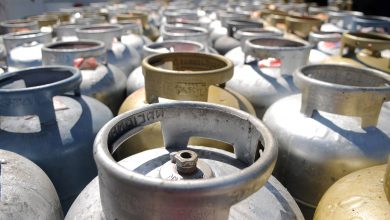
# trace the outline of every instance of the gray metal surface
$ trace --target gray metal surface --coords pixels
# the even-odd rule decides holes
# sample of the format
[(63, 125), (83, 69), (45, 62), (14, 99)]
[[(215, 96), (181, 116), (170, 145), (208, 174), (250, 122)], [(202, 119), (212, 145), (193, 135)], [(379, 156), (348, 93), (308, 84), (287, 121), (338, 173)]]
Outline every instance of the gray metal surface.
[(11, 151), (0, 150), (0, 194), (1, 198), (0, 205), (0, 219), (14, 220), (29, 219), (54, 220), (59, 220), (63, 219), (63, 215), (59, 199), (55, 189), (52, 183), (45, 173), (36, 165), (29, 160), (17, 154), (10, 152)]
[(105, 123), (112, 118), (112, 113), (106, 106), (94, 99), (79, 95), (78, 88), (81, 81), (81, 76), (78, 70), (74, 68), (61, 66), (50, 66), (28, 69), (21, 71), (5, 74), (0, 77), (0, 94), (1, 98), (0, 107), (0, 149), (11, 150), (28, 158), (34, 162), (46, 172), (56, 188), (62, 203), (62, 207), (67, 210), (72, 202), (84, 187), (96, 174), (96, 168), (92, 156), (92, 145), (96, 134)]
[(105, 46), (107, 50), (107, 55), (108, 63), (113, 65), (120, 69), (127, 77), (136, 67), (140, 65), (141, 61), (140, 55), (137, 53), (136, 49), (126, 45), (119, 41), (123, 33), (123, 26), (116, 24), (101, 24), (99, 25), (90, 25), (86, 27), (82, 27), (78, 29), (76, 29), (76, 33), (79, 39), (85, 39), (98, 40), (104, 42)]
[[(175, 102), (170, 104), (156, 104), (120, 115), (105, 125), (95, 140), (95, 158), (99, 171), (99, 176), (86, 188), (73, 205), (66, 218), (71, 219), (133, 219), (167, 219), (171, 218), (184, 219), (269, 219), (302, 219), (302, 215), (296, 205), (281, 186), (272, 178), (267, 182), (273, 167), (277, 153), (276, 144), (268, 130), (258, 119), (238, 110), (221, 106), (196, 102)], [(192, 180), (183, 180), (175, 181), (162, 179), (160, 175), (161, 168), (167, 163), (171, 163), (170, 153), (184, 149), (193, 150), (198, 156), (198, 161), (204, 162), (211, 168), (216, 178)], [(142, 152), (118, 162), (111, 156), (123, 141), (138, 132), (142, 127), (160, 120), (163, 130), (165, 148), (160, 148)], [(198, 136), (218, 139), (232, 144), (235, 149), (235, 155), (224, 151), (205, 147), (187, 146), (188, 138), (192, 136)], [(255, 153), (258, 149), (258, 142), (262, 142), (259, 159), (254, 160)], [(231, 208), (231, 206), (240, 201), (243, 201)]]
[[(390, 105), (388, 101), (382, 105), (390, 93), (389, 80), (388, 75), (372, 70), (357, 69), (353, 67), (330, 65), (315, 65), (301, 68), (302, 73), (297, 72), (295, 81), (302, 90), (303, 95), (296, 95), (287, 97), (276, 102), (268, 109), (263, 118), (264, 122), (274, 133), (278, 141), (280, 152), (274, 174), (297, 200), (309, 207), (314, 208), (327, 189), (336, 181), (347, 174), (363, 168), (385, 163), (390, 152)], [(378, 106), (380, 111), (377, 123), (373, 124), (374, 115), (369, 115), (372, 109), (378, 110)], [(365, 120), (357, 116), (366, 111), (369, 119)], [(370, 124), (374, 126), (365, 127)]]
[(125, 97), (126, 78), (123, 72), (111, 65), (108, 65), (106, 60), (107, 56), (103, 43), (99, 41), (87, 40), (79, 40), (81, 41), (58, 42), (45, 45), (42, 49), (42, 57), (44, 65), (57, 65), (74, 66), (77, 59), (84, 59), (86, 60), (91, 58), (95, 59), (96, 67), (87, 69), (81, 69), (80, 71), (83, 79), (80, 88), (82, 94), (94, 97), (108, 106), (114, 114), (116, 114)]

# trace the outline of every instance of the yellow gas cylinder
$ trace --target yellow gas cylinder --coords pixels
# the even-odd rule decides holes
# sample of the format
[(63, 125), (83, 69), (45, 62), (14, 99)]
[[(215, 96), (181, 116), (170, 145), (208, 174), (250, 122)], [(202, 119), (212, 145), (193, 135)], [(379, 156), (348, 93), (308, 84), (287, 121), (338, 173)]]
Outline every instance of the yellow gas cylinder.
[[(385, 72), (390, 73), (390, 35), (387, 34), (373, 33), (349, 32), (351, 33), (344, 33), (342, 39), (341, 38), (340, 56), (334, 56), (323, 62), (326, 63), (341, 63), (364, 66), (365, 65), (369, 67), (378, 69)], [(345, 54), (345, 49), (349, 51)], [(357, 52), (356, 49), (361, 49)]]
[(149, 38), (153, 41), (155, 41), (159, 36), (160, 35), (158, 29), (148, 21), (148, 14), (144, 12), (138, 11), (128, 11), (130, 12), (119, 14), (115, 17), (119, 23), (125, 21), (135, 21), (141, 24), (143, 30), (143, 34)]
[(347, 219), (353, 219), (366, 220), (370, 219), (381, 220), (386, 220), (390, 219), (390, 157), (387, 165), (375, 166), (351, 173), (338, 181), (330, 188), (327, 191), (321, 200), (316, 210), (314, 218), (315, 220), (336, 219), (340, 220)]
[(299, 37), (306, 39), (312, 31), (319, 31), (323, 21), (317, 18), (309, 16), (290, 16), (292, 15), (285, 17), (286, 32), (295, 34)]
[[(213, 54), (182, 52), (174, 52), (172, 53), (152, 55), (145, 58), (142, 63), (143, 72), (145, 80), (145, 87), (137, 90), (126, 98), (119, 110), (119, 114), (128, 111), (134, 110), (153, 103), (163, 102), (167, 102), (175, 100), (198, 101), (210, 102), (240, 109), (255, 115), (255, 111), (251, 103), (243, 96), (231, 90), (225, 89), (221, 87), (226, 82), (233, 77), (233, 65), (231, 61), (222, 56)], [(148, 126), (139, 133), (126, 141), (116, 156), (122, 158), (147, 149), (151, 149), (158, 146), (162, 146), (163, 142), (160, 124), (156, 123)], [(220, 148), (227, 150), (232, 151), (231, 145), (207, 139), (191, 138), (190, 144), (195, 144)]]
[(32, 16), (28, 17), (28, 20), (37, 21), (38, 23), (38, 25), (41, 31), (46, 32), (52, 32), (52, 30), (53, 26), (54, 26), (60, 22), (60, 20), (58, 16), (54, 15), (38, 15), (36, 16)]

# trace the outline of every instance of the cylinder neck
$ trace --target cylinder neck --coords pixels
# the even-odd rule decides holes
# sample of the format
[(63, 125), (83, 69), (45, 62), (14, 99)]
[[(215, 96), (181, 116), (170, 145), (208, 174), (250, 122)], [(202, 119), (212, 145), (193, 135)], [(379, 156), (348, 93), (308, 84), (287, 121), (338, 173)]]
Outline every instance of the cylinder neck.
[(44, 44), (49, 43), (52, 41), (51, 33), (36, 31), (31, 31), (27, 32), (24, 32), (10, 33), (3, 36), (4, 45), (7, 52), (11, 51), (14, 48), (28, 43), (35, 42)]
[(125, 34), (128, 33), (139, 35), (143, 35), (143, 30), (141, 24), (138, 23), (134, 21), (126, 20), (121, 20), (123, 21), (118, 21), (118, 25), (119, 24), (123, 26), (123, 30)]
[(144, 59), (142, 63), (143, 71), (145, 79), (145, 91), (146, 101), (149, 103), (154, 103), (158, 102), (158, 97), (179, 100), (207, 101), (208, 97), (208, 90), (211, 85), (219, 85), (228, 81), (233, 75), (233, 64), (227, 59), (222, 56), (199, 53), (194, 53), (172, 52), (174, 53), (159, 54), (150, 56)]
[(4, 28), (6, 33), (19, 32), (31, 31), (39, 29), (38, 22), (25, 19), (19, 19), (15, 20), (11, 20), (5, 21), (0, 23), (0, 26)]
[(293, 33), (300, 37), (304, 38), (308, 37), (309, 33), (312, 31), (319, 31), (322, 21), (319, 19), (313, 17), (299, 16), (287, 16), (285, 20), (286, 26), (286, 31), (289, 32)]
[(91, 58), (95, 58), (96, 64), (101, 63), (106, 65), (106, 51), (103, 43), (98, 41), (84, 40), (78, 41), (58, 42), (46, 45), (42, 48), (42, 61), (44, 65), (54, 65), (77, 66), (81, 66), (77, 63), (77, 60), (81, 59), (85, 60)]
[(81, 39), (87, 39), (96, 40), (104, 42), (106, 48), (109, 49), (112, 47), (112, 42), (113, 44), (114, 39), (118, 39), (123, 33), (123, 27), (120, 25), (90, 25), (92, 26), (84, 27), (80, 28), (76, 30), (76, 33), (80, 40)]
[(283, 32), (276, 30), (268, 30), (261, 28), (245, 28), (238, 30), (235, 34), (235, 38), (241, 41), (241, 47), (244, 47), (245, 43), (245, 41), (251, 38), (266, 37), (281, 37), (283, 36)]
[(63, 23), (59, 25), (58, 25), (53, 28), (53, 30), (55, 33), (58, 39), (59, 40), (63, 40), (64, 37), (76, 37), (76, 29), (80, 27), (81, 26), (77, 24)]
[(310, 32), (309, 37), (309, 42), (315, 44), (316, 44), (321, 41), (330, 42), (338, 42), (341, 40), (342, 34), (343, 33), (337, 32), (324, 32), (318, 31), (320, 32)]
[(124, 20), (131, 21), (135, 21), (140, 23), (141, 25), (142, 23), (142, 27), (145, 28), (148, 26), (148, 15), (146, 13), (136, 12), (130, 12), (128, 13), (122, 14), (118, 14), (117, 16), (117, 20), (120, 21), (126, 21)]
[[(367, 49), (373, 51), (379, 51), (387, 49), (390, 49), (390, 36), (385, 34), (373, 33), (368, 33), (353, 32), (349, 33), (344, 33), (341, 39), (341, 46), (340, 51), (343, 51), (344, 47), (349, 47), (353, 50), (350, 51), (353, 52), (355, 48), (363, 49)], [(340, 52), (340, 55), (342, 55), (342, 52)]]
[(281, 63), (280, 66), (280, 70), (281, 74), (286, 74), (290, 75), (299, 67), (305, 65), (308, 59), (311, 47), (313, 46), (308, 43), (303, 41), (297, 41), (283, 38), (279, 37), (261, 37), (247, 40), (244, 45), (243, 50), (245, 54), (245, 61), (249, 55), (250, 56), (257, 58), (263, 59), (268, 58), (275, 58), (280, 59)]
[(71, 17), (70, 13), (64, 12), (57, 11), (53, 12), (48, 12), (45, 14), (49, 15), (53, 15), (58, 17), (61, 23), (64, 22), (69, 22), (70, 20), (70, 15)]
[(150, 55), (157, 54), (172, 52), (201, 52), (205, 49), (203, 45), (197, 42), (191, 41), (187, 41), (173, 40), (171, 41), (165, 41), (158, 43), (153, 43), (148, 45), (144, 45), (143, 49), (143, 53), (144, 57), (146, 57)]
[(7, 74), (3, 74), (0, 78), (0, 95), (2, 98), (2, 103), (10, 103), (0, 108), (0, 116), (16, 116), (37, 115), (42, 125), (43, 123), (55, 122), (56, 118), (53, 105), (53, 96), (60, 95), (72, 91), (79, 96), (79, 86), (81, 82), (81, 75), (79, 71), (73, 68), (60, 66), (51, 66), (49, 67), (42, 67), (25, 69)]
[(59, 18), (57, 16), (51, 15), (41, 15), (37, 16), (33, 16), (28, 18), (31, 20), (35, 20), (37, 21), (40, 28), (49, 26), (53, 26), (57, 24), (59, 22)]
[(234, 33), (235, 33), (239, 30), (245, 28), (262, 28), (264, 23), (248, 19), (233, 19), (228, 21), (227, 20), (227, 24), (228, 36), (233, 37), (234, 37)]
[(170, 25), (164, 25), (162, 28), (161, 33), (164, 40), (187, 40), (194, 41), (200, 43), (204, 45), (207, 45), (208, 39), (208, 33), (207, 29), (199, 27), (184, 26)]
[(341, 115), (359, 117), (361, 118), (361, 127), (364, 128), (371, 126), (376, 126), (383, 102), (390, 100), (390, 77), (386, 74), (382, 72), (370, 69), (363, 69), (351, 66), (335, 65), (327, 65), (311, 65), (303, 67), (296, 71), (294, 75), (294, 82), (299, 87), (302, 92), (302, 99), (301, 112), (310, 118), (314, 110), (327, 112)]

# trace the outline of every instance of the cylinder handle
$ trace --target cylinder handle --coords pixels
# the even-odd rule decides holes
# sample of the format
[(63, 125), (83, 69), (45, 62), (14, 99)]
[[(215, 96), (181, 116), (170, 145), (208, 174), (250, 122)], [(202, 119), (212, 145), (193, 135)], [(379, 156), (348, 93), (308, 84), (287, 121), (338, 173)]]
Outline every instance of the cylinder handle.
[(320, 64), (318, 65), (310, 65), (302, 67), (294, 72), (294, 82), (299, 87), (302, 92), (302, 99), (301, 112), (310, 118), (314, 110), (318, 110), (341, 115), (361, 117), (361, 127), (364, 128), (371, 126), (376, 126), (383, 102), (390, 100), (390, 76), (383, 72), (371, 69), (340, 65), (330, 64)]
[(171, 52), (173, 53), (157, 54), (146, 57), (142, 62), (142, 67), (145, 80), (145, 94), (147, 103), (154, 103), (158, 102), (158, 97), (177, 100), (198, 101), (207, 101), (209, 85), (219, 85), (224, 83), (233, 77), (233, 65), (231, 61), (220, 55), (206, 54), (202, 53), (180, 52)]
[(74, 91), (75, 95), (80, 95), (79, 86), (81, 82), (81, 76), (80, 71), (72, 67), (58, 66), (49, 66), (45, 67), (41, 67), (29, 68), (14, 72), (7, 73), (0, 76), (0, 116), (17, 116), (36, 115), (39, 117), (41, 124), (56, 121), (55, 111), (52, 100), (54, 96), (63, 94), (67, 92)]

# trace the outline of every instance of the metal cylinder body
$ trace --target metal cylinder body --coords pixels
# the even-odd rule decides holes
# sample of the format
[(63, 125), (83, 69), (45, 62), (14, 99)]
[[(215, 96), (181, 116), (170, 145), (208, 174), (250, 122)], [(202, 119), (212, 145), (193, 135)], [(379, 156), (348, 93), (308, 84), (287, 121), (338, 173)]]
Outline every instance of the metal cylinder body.
[(264, 115), (263, 120), (275, 134), (279, 142), (280, 152), (274, 174), (287, 188), (297, 201), (312, 211), (317, 205), (321, 197), (330, 186), (340, 178), (353, 171), (385, 162), (390, 152), (390, 125), (388, 121), (390, 117), (390, 104), (385, 102), (389, 99), (390, 91), (389, 80), (385, 73), (373, 70), (356, 68), (351, 66), (333, 65), (311, 65), (300, 68), (294, 75), (294, 82), (301, 90), (302, 94), (286, 97), (273, 104)]
[(0, 163), (1, 179), (0, 184), (1, 188), (0, 217), (2, 219), (16, 220), (23, 219), (48, 219), (59, 220), (63, 219), (63, 215), (60, 202), (56, 191), (52, 183), (45, 173), (35, 164), (29, 160), (19, 155), (9, 151), (0, 150)]
[[(276, 146), (267, 130), (258, 119), (244, 112), (218, 105), (189, 102), (151, 105), (131, 112), (124, 113), (110, 123), (106, 125), (97, 138), (95, 149), (95, 158), (99, 171), (100, 176), (90, 183), (72, 206), (65, 219), (162, 219), (226, 219), (230, 218), (251, 219), (303, 219), (302, 215), (294, 202), (288, 194), (274, 178), (269, 178), (277, 152)], [(164, 148), (152, 149), (129, 157), (118, 162), (111, 155), (120, 147), (120, 143), (142, 127), (161, 120), (164, 136)], [(198, 146), (189, 146), (185, 144), (192, 135), (208, 137), (234, 143), (235, 155), (221, 150)], [(197, 160), (192, 160), (196, 165), (196, 173), (183, 174), (179, 168), (189, 161), (184, 158), (193, 158), (193, 154), (197, 156)], [(255, 161), (254, 154), (258, 149), (258, 141), (262, 142), (261, 157)], [(145, 115), (145, 120), (138, 120), (140, 115)], [(134, 118), (136, 123), (127, 123)], [(223, 127), (224, 129), (214, 130), (215, 127)], [(238, 123), (242, 126), (233, 126)], [(195, 174), (200, 172), (200, 176)]]
[(107, 53), (102, 42), (98, 41), (84, 40), (79, 41), (59, 42), (46, 45), (42, 48), (43, 64), (46, 65), (63, 65), (76, 67), (80, 70), (83, 79), (80, 88), (81, 93), (95, 98), (107, 105), (115, 115), (116, 114), (121, 104), (125, 98), (126, 80), (124, 73), (113, 65), (107, 63)]
[(58, 193), (65, 213), (78, 194), (92, 178), (96, 176), (96, 168), (92, 156), (92, 144), (96, 134), (105, 123), (113, 117), (110, 110), (100, 102), (95, 99), (80, 95), (77, 88), (81, 82), (81, 76), (78, 70), (74, 68), (61, 66), (49, 66), (47, 67), (32, 68), (3, 75), (0, 81), (1, 108), (0, 113), (1, 124), (0, 135), (0, 148), (13, 151), (30, 159), (43, 169), (52, 181)]

